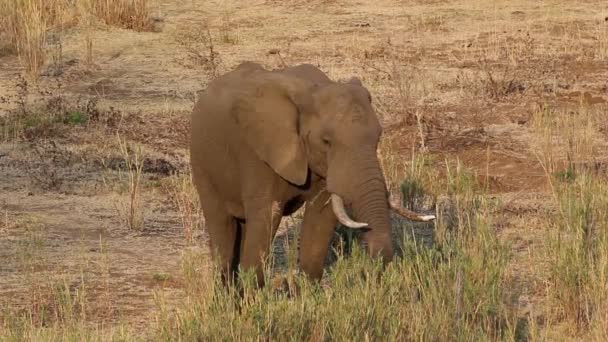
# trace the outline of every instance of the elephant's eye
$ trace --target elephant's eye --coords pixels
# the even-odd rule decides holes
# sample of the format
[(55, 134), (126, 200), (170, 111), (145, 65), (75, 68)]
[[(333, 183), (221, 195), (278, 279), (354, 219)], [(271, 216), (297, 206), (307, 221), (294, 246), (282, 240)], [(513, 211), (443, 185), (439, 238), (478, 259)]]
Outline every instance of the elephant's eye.
[(331, 142), (329, 138), (325, 137), (324, 138), (323, 136), (322, 141), (324, 145), (329, 147), (330, 145), (331, 147)]

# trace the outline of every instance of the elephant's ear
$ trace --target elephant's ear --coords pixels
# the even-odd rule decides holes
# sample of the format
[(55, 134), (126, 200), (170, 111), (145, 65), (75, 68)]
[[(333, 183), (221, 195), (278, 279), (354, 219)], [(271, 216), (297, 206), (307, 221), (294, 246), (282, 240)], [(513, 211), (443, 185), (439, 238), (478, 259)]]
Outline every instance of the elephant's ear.
[(232, 114), (241, 132), (243, 138), (253, 151), (284, 179), (296, 185), (302, 185), (306, 182), (308, 173), (308, 163), (302, 145), (298, 130), (299, 114), (310, 109), (312, 105), (311, 85), (303, 80), (290, 76), (270, 72), (256, 75), (254, 79), (247, 80), (243, 86), (246, 90), (237, 97)]

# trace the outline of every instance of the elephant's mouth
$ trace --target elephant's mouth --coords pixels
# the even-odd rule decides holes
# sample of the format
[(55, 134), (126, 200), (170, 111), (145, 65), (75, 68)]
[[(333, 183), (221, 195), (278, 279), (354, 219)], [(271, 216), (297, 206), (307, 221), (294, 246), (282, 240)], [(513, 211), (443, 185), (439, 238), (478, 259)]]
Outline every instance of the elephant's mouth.
[[(343, 199), (339, 195), (332, 193), (330, 197), (333, 212), (340, 223), (348, 228), (359, 229), (368, 227), (368, 223), (358, 222), (351, 218), (346, 211)], [(421, 215), (396, 204), (393, 200), (389, 199), (389, 205), (391, 209), (399, 215), (407, 219), (424, 222), (435, 220), (435, 215)]]

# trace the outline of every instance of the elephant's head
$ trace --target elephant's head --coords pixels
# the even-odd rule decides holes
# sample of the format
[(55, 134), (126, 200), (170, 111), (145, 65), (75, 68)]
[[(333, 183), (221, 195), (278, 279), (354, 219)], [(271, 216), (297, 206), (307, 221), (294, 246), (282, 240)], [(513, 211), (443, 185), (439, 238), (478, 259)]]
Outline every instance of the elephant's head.
[[(370, 94), (356, 77), (345, 83), (337, 83), (329, 81), (314, 83), (303, 78), (277, 72), (262, 72), (249, 80), (254, 83), (251, 93), (243, 95), (234, 112), (241, 127), (245, 127), (245, 137), (258, 155), (265, 161), (283, 178), (296, 185), (305, 185), (313, 173), (326, 180), (327, 190), (331, 195), (333, 211), (341, 223), (352, 228), (370, 227), (364, 236), (370, 254), (383, 256), (385, 261), (391, 260), (393, 255), (389, 214), (391, 206), (386, 185), (377, 155), (377, 149), (382, 130), (380, 123), (372, 107)], [(406, 214), (411, 219), (423, 221), (430, 220), (431, 216), (422, 217), (400, 208), (400, 214)], [(351, 206), (355, 220), (349, 218), (344, 209), (345, 204)]]

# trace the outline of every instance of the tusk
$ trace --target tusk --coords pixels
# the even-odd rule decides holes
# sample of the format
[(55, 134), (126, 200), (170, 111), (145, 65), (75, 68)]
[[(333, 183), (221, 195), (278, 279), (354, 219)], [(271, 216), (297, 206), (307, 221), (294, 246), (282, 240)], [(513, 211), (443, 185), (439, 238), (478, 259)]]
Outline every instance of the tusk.
[(331, 198), (332, 208), (334, 213), (340, 223), (350, 228), (354, 228), (354, 229), (367, 227), (368, 225), (367, 223), (363, 223), (357, 222), (351, 219), (346, 212), (344, 207), (344, 203), (341, 197), (335, 194), (331, 194), (330, 200)]
[(407, 209), (401, 206), (396, 205), (391, 199), (390, 204), (390, 208), (394, 211), (399, 215), (407, 219), (414, 221), (426, 222), (431, 221), (436, 219), (435, 215), (421, 215)]

